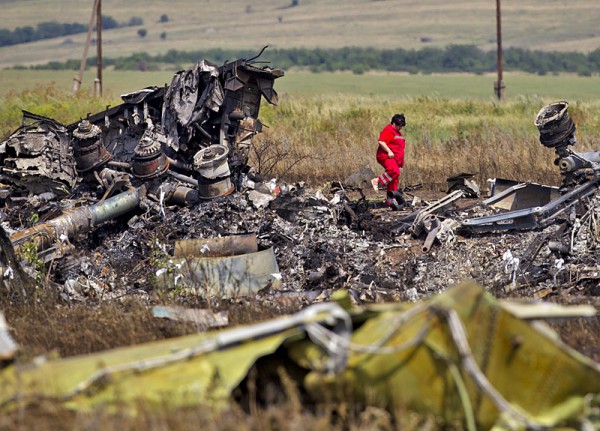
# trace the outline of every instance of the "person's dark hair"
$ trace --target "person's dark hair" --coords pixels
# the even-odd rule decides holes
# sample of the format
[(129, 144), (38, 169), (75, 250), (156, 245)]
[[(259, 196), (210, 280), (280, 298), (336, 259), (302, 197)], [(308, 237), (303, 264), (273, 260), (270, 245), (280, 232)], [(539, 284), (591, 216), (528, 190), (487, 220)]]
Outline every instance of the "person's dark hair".
[(405, 116), (402, 112), (401, 114), (396, 114), (392, 117), (391, 122), (391, 124), (395, 124), (397, 125), (404, 126), (406, 125)]

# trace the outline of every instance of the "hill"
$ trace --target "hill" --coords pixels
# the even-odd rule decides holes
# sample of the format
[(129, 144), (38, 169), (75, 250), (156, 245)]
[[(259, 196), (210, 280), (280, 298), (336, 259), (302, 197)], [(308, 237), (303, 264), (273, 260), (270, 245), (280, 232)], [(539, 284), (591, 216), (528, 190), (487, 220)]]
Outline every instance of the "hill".
[[(114, 29), (103, 32), (103, 56), (115, 58), (136, 52), (163, 53), (171, 49), (186, 50), (217, 48), (239, 48), (259, 50), (264, 44), (279, 48), (304, 47), (337, 48), (347, 46), (417, 49), (430, 46), (439, 47), (455, 44), (473, 44), (482, 49), (494, 50), (496, 41), (496, 3), (492, 0), (296, 0), (172, 0), (168, 2), (157, 0), (103, 0), (102, 14), (124, 22), (133, 17), (141, 17), (144, 25)], [(600, 18), (600, 3), (596, 0), (545, 0), (521, 0), (517, 2), (502, 2), (503, 45), (548, 51), (573, 51), (588, 52), (600, 47), (600, 32), (596, 29)], [(23, 26), (33, 26), (46, 21), (87, 23), (90, 18), (93, 0), (0, 0), (0, 9), (4, 18), (1, 27), (10, 30)], [(46, 63), (53, 60), (62, 61), (81, 58), (86, 34), (81, 34), (0, 48), (0, 67)], [(146, 29), (146, 37), (140, 37), (138, 30)], [(168, 21), (161, 20), (162, 15), (168, 16)]]

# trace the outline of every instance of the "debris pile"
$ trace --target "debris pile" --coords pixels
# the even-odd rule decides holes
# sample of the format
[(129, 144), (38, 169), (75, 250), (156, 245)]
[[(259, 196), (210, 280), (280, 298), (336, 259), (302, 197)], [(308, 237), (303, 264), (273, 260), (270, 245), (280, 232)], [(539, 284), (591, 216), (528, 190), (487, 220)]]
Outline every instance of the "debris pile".
[[(252, 137), (262, 129), (258, 117), (261, 95), (273, 104), (278, 100), (272, 82), (283, 73), (271, 68), (256, 68), (251, 61), (238, 60), (219, 68), (203, 60), (190, 70), (177, 73), (168, 88), (152, 87), (123, 96), (124, 103), (65, 127), (52, 120), (24, 112), (24, 125), (2, 143), (3, 225), (9, 234), (10, 245), (20, 257), (28, 254), (53, 268), (48, 278), (69, 299), (82, 299), (88, 296), (109, 298), (131, 293), (146, 295), (160, 285), (205, 297), (229, 297), (231, 292), (208, 295), (204, 282), (182, 267), (189, 257), (176, 258), (176, 241), (216, 238), (242, 234), (255, 234), (257, 251), (272, 250), (276, 262), (267, 266), (273, 270), (245, 294), (263, 292), (304, 295), (308, 302), (327, 299), (334, 288), (348, 288), (356, 301), (415, 300), (443, 290), (465, 278), (476, 279), (498, 295), (526, 288), (523, 294), (544, 296), (560, 286), (595, 296), (600, 273), (597, 266), (598, 222), (598, 153), (576, 153), (569, 148), (576, 143), (574, 126), (564, 101), (544, 107), (535, 119), (542, 144), (557, 151), (557, 164), (566, 177), (561, 189), (500, 179), (493, 181), (492, 197), (478, 202), (481, 193), (472, 173), (449, 177), (448, 195), (427, 201), (405, 189), (405, 208), (389, 213), (357, 187), (335, 182), (316, 190), (303, 183), (288, 185), (262, 179), (247, 163)], [(40, 221), (28, 228), (16, 230), (25, 212), (39, 215)], [(15, 264), (4, 258), (5, 283), (9, 288)]]

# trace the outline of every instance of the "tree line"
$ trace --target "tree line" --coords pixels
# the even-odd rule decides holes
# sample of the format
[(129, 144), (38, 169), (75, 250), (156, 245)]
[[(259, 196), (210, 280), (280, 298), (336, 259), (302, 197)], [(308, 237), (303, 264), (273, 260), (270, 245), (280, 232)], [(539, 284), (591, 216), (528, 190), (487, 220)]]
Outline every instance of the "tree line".
[[(0, 29), (0, 47), (14, 45), (52, 38), (67, 36), (79, 33), (87, 32), (88, 26), (83, 24), (75, 23), (60, 23), (52, 21), (38, 23), (36, 27), (28, 26), (17, 27), (13, 30), (4, 29)], [(143, 19), (139, 17), (131, 17), (128, 22), (121, 23), (109, 16), (102, 15), (102, 30), (108, 30), (123, 27), (143, 25)]]
[[(302, 48), (282, 49), (268, 49), (256, 61), (267, 63), (284, 70), (294, 67), (306, 68), (314, 72), (350, 71), (356, 74), (361, 74), (371, 70), (417, 73), (436, 73), (463, 72), (480, 74), (495, 71), (497, 66), (497, 51), (484, 51), (473, 45), (451, 45), (444, 48), (427, 48), (408, 50), (400, 48), (394, 49), (381, 49), (350, 47), (335, 49), (306, 49)], [(503, 66), (505, 71), (521, 71), (538, 74), (575, 73), (582, 76), (591, 76), (600, 72), (600, 48), (587, 54), (575, 52), (549, 52), (516, 48), (508, 48), (503, 51)], [(170, 50), (163, 54), (151, 55), (147, 53), (137, 53), (126, 57), (114, 58), (103, 58), (103, 64), (119, 70), (157, 70), (167, 64), (174, 69), (185, 69), (203, 58), (218, 65), (240, 58), (253, 58), (257, 51), (212, 49), (202, 51), (186, 51)], [(67, 69), (78, 70), (79, 60), (70, 60), (65, 62), (54, 62), (30, 67), (37, 69)], [(96, 60), (93, 56), (88, 59), (88, 66), (95, 66)]]

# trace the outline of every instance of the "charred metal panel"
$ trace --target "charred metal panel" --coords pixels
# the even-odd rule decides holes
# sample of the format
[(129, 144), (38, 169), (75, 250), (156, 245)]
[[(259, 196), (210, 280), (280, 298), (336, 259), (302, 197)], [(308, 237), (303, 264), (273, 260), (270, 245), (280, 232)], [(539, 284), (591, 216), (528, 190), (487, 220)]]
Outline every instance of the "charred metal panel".
[(559, 197), (559, 188), (550, 186), (533, 183), (522, 183), (511, 180), (498, 178), (494, 180), (491, 193), (491, 198), (482, 203), (492, 205), (492, 206), (512, 211), (528, 208), (542, 206)]
[(18, 192), (29, 194), (53, 193), (58, 196), (62, 196), (70, 192), (76, 183), (77, 177), (74, 160), (69, 143), (69, 135), (66, 127), (51, 119), (23, 111), (23, 124), (4, 141), (0, 145), (0, 181), (14, 185)]

